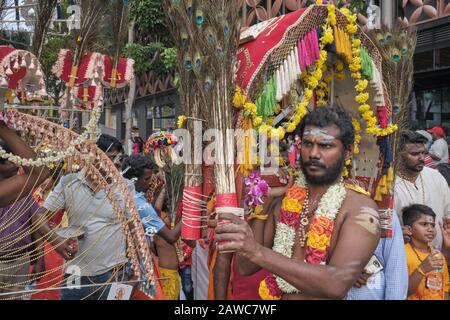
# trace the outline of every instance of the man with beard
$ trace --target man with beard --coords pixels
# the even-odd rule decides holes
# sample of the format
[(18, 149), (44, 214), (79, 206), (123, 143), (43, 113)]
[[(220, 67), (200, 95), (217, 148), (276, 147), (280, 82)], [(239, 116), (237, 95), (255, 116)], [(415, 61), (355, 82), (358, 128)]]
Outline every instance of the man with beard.
[[(244, 221), (229, 213), (220, 214), (219, 218), (233, 222), (216, 228), (219, 251), (235, 251), (237, 255), (238, 270), (241, 275), (249, 275), (263, 268), (273, 273), (260, 283), (259, 292), (264, 299), (342, 299), (357, 280), (371, 257), (380, 237), (380, 229), (377, 205), (368, 197), (344, 187), (342, 173), (346, 160), (351, 158), (355, 134), (350, 115), (342, 109), (337, 107), (315, 109), (302, 120), (297, 130), (301, 140), (301, 166), (307, 184), (299, 181), (287, 191), (283, 200), (269, 215), (276, 226), (264, 231), (253, 229)], [(298, 196), (303, 192), (307, 194), (303, 197)]]
[[(424, 166), (424, 158), (426, 154), (426, 150), (425, 146), (426, 140), (423, 136), (415, 132), (407, 130), (402, 132), (399, 144), (400, 156), (400, 162), (398, 171), (396, 176), (394, 189), (395, 211), (400, 215), (403, 208), (412, 204), (419, 204), (426, 205), (432, 208), (436, 215), (436, 221), (441, 223), (445, 216), (450, 218), (450, 191), (447, 183), (444, 177), (436, 170)], [(442, 247), (442, 233), (441, 228), (437, 228), (437, 235), (431, 244), (446, 253), (447, 249)], [(447, 252), (446, 256), (449, 256)]]

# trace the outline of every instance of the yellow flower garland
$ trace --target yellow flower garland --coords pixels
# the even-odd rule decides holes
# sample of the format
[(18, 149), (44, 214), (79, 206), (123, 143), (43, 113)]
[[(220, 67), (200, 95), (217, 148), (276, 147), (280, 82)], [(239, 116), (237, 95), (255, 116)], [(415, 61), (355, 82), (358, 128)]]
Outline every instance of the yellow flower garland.
[(360, 56), (361, 48), (361, 40), (354, 37), (354, 35), (357, 31), (357, 27), (356, 22), (357, 18), (356, 14), (352, 14), (347, 8), (342, 8), (341, 11), (347, 18), (348, 23), (346, 29), (353, 37), (351, 42), (352, 52), (352, 61), (348, 68), (352, 71), (351, 76), (357, 82), (355, 89), (358, 93), (355, 97), (355, 101), (360, 105), (359, 110), (361, 117), (366, 123), (366, 132), (375, 136), (380, 137), (386, 136), (392, 134), (399, 128), (394, 124), (389, 125), (385, 130), (377, 125), (377, 120), (373, 112), (368, 104), (365, 103), (369, 100), (369, 95), (366, 91), (369, 82), (365, 79), (362, 79), (361, 68), (362, 70), (362, 60)]
[[(324, 34), (320, 39), (319, 47), (320, 51), (320, 58), (315, 62), (313, 67), (307, 69), (301, 76), (307, 86), (308, 87), (304, 89), (302, 101), (297, 105), (294, 115), (289, 121), (284, 124), (286, 131), (290, 133), (294, 131), (302, 119), (308, 112), (307, 107), (313, 95), (314, 90), (318, 87), (326, 70), (326, 63), (328, 55), (327, 51), (324, 49), (327, 44), (333, 43), (334, 39), (333, 32), (333, 28), (329, 27), (336, 24), (335, 5), (328, 5), (328, 16), (325, 25), (323, 26)], [(319, 97), (323, 94), (319, 90)], [(319, 104), (323, 105), (323, 101)], [(319, 1), (316, 3), (319, 4)], [(320, 4), (322, 4), (321, 0)]]

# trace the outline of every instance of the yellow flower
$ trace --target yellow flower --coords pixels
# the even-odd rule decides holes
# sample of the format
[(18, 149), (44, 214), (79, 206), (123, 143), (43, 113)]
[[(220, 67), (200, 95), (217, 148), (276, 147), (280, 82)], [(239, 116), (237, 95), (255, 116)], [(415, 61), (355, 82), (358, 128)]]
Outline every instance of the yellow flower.
[(312, 248), (320, 250), (326, 250), (326, 249), (330, 244), (330, 239), (326, 234), (322, 234), (320, 235), (314, 232), (308, 232), (308, 236), (307, 245)]
[(320, 60), (325, 61), (327, 58), (328, 54), (326, 50), (320, 50)]
[(250, 102), (248, 102), (244, 104), (244, 109), (251, 113), (255, 115), (257, 112), (257, 108), (255, 104)]
[(290, 133), (295, 131), (296, 127), (297, 126), (293, 123), (291, 122), (287, 125), (286, 130), (289, 134)]
[(357, 19), (357, 16), (358, 15), (355, 14), (347, 16), (348, 21), (353, 24), (356, 23)]
[(343, 14), (347, 16), (351, 14), (351, 12), (348, 8), (344, 7), (343, 6), (340, 10)]
[(263, 118), (258, 116), (254, 118), (253, 121), (253, 126), (255, 127), (259, 126), (262, 122), (263, 119), (261, 119)]
[(288, 198), (284, 198), (282, 202), (282, 208), (283, 210), (295, 213), (300, 214), (302, 210), (302, 204), (296, 199)]
[(353, 72), (355, 73), (351, 73), (351, 77), (354, 79), (360, 79), (361, 77), (361, 73), (359, 72)]
[(235, 93), (233, 100), (233, 106), (236, 108), (240, 108), (245, 104), (246, 100), (245, 94), (244, 96), (242, 93), (242, 91), (240, 87), (237, 87)]
[(325, 45), (333, 43), (334, 39), (332, 29), (329, 27), (324, 30), (324, 34), (323, 35), (320, 39), (322, 45)]
[(360, 92), (364, 91), (367, 87), (368, 83), (368, 81), (364, 79), (365, 80), (359, 80), (356, 86), (355, 87), (356, 91)]
[(343, 71), (344, 67), (343, 61), (339, 59), (336, 62), (335, 66), (335, 70), (341, 72), (339, 71)]
[(177, 124), (178, 126), (178, 128), (182, 128), (184, 124), (184, 123), (186, 120), (186, 116), (182, 115), (181, 114), (178, 118)]
[(283, 128), (282, 127), (278, 127), (277, 129), (278, 133), (278, 137), (281, 141), (284, 137), (285, 135), (285, 132)]
[(352, 40), (352, 47), (355, 48), (359, 48), (361, 45), (361, 40), (357, 38), (356, 38)]
[(347, 31), (351, 34), (352, 34), (356, 33), (357, 29), (357, 26), (354, 24), (348, 24), (347, 27)]
[(312, 98), (313, 94), (313, 91), (310, 89), (306, 88), (304, 91), (304, 95), (305, 99), (309, 100), (308, 101)]
[(327, 74), (324, 79), (324, 82), (328, 84), (329, 83), (332, 81), (332, 77), (331, 74)]
[(317, 69), (313, 72), (312, 76), (319, 81), (320, 81), (320, 80), (322, 77), (322, 71), (321, 69)]
[(364, 113), (370, 110), (370, 106), (367, 104), (362, 104), (359, 108), (360, 113)]
[(258, 292), (260, 296), (263, 300), (280, 300), (281, 298), (281, 296), (274, 296), (270, 295), (270, 293), (268, 287), (267, 287), (265, 279), (261, 281)]
[(316, 95), (319, 97), (324, 97), (325, 95), (325, 91), (323, 90), (316, 90)]
[(369, 98), (369, 94), (367, 93), (360, 93), (355, 97), (355, 101), (359, 104), (364, 104)]

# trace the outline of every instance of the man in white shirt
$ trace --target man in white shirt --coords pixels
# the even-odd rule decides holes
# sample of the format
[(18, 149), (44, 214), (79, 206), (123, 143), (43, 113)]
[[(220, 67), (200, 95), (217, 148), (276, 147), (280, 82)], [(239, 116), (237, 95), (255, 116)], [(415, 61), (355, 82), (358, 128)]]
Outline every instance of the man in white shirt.
[(445, 135), (444, 130), (440, 127), (436, 126), (431, 129), (427, 130), (432, 136), (434, 141), (429, 151), (430, 155), (437, 165), (440, 163), (448, 163), (449, 161), (448, 149), (448, 145), (445, 139), (444, 140)]
[(400, 163), (395, 182), (394, 192), (395, 210), (398, 214), (402, 212), (402, 208), (415, 203), (426, 205), (432, 208), (436, 215), (436, 226), (437, 234), (432, 244), (440, 249), (442, 248), (442, 233), (438, 223), (443, 222), (444, 217), (450, 217), (450, 190), (444, 177), (436, 170), (424, 166), (424, 159), (426, 152), (425, 144), (426, 140), (422, 135), (412, 131), (404, 131), (401, 135), (399, 149), (400, 147)]

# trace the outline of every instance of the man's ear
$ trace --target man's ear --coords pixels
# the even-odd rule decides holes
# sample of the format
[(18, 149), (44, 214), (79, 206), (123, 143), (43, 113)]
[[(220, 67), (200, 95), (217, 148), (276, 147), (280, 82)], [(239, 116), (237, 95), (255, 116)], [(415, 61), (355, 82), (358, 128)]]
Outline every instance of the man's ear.
[(404, 233), (409, 236), (412, 236), (412, 227), (408, 225), (403, 226), (405, 227), (404, 229)]

